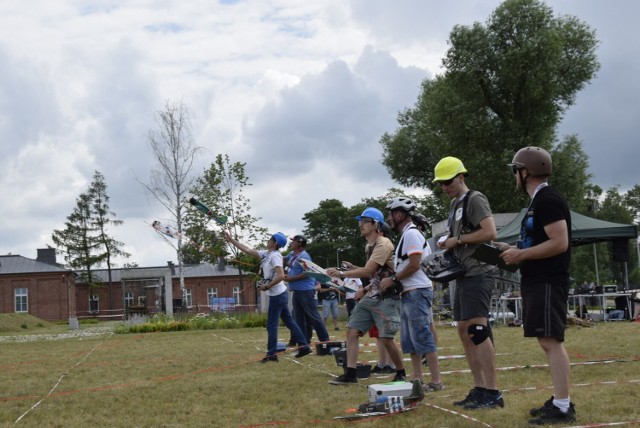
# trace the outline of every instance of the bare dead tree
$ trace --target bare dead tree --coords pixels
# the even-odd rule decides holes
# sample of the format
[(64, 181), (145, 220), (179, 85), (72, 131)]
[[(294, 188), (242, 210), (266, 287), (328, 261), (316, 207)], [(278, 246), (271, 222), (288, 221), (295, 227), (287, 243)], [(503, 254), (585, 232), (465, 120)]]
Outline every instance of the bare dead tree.
[(197, 155), (201, 148), (196, 146), (192, 138), (189, 112), (187, 107), (181, 102), (166, 101), (164, 110), (156, 112), (156, 119), (157, 129), (149, 131), (148, 142), (157, 163), (156, 167), (151, 170), (149, 183), (142, 183), (151, 195), (165, 207), (171, 214), (177, 228), (177, 246), (167, 240), (176, 250), (178, 265), (179, 282), (183, 307), (186, 303), (184, 281), (183, 256), (182, 252), (183, 244), (182, 236), (184, 216), (186, 212), (185, 204), (189, 202), (187, 194), (193, 186), (195, 180), (192, 171)]

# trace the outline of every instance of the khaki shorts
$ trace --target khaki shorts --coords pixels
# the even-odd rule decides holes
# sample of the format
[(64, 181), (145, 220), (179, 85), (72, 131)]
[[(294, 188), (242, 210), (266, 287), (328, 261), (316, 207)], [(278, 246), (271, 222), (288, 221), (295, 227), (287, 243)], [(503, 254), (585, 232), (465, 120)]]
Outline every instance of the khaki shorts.
[(400, 313), (401, 303), (400, 299), (391, 297), (383, 299), (375, 297), (364, 297), (361, 301), (357, 303), (347, 323), (347, 328), (357, 329), (362, 335), (374, 325), (379, 329), (379, 338), (393, 338), (399, 329), (400, 325)]

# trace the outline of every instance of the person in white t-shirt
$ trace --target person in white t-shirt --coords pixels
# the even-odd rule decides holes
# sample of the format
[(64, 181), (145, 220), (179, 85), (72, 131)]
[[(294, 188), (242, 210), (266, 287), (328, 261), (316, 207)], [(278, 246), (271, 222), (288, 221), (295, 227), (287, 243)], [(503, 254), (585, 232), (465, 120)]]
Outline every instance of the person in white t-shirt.
[(392, 200), (386, 207), (388, 211), (388, 222), (395, 231), (401, 235), (396, 247), (394, 257), (395, 275), (381, 280), (381, 288), (388, 288), (399, 284), (401, 288), (402, 307), (401, 320), (401, 347), (403, 352), (410, 354), (412, 362), (413, 378), (423, 382), (422, 359), (425, 355), (429, 365), (431, 381), (425, 385), (425, 390), (435, 391), (444, 389), (439, 368), (436, 344), (430, 328), (433, 296), (432, 283), (421, 268), (422, 259), (429, 250), (424, 237), (413, 223), (411, 213), (415, 210), (416, 206), (410, 198), (400, 197)]
[(270, 361), (277, 362), (277, 346), (279, 319), (283, 321), (286, 327), (291, 331), (292, 335), (298, 346), (298, 351), (295, 357), (300, 358), (312, 352), (308, 343), (300, 328), (293, 318), (288, 307), (288, 291), (284, 281), (283, 259), (281, 254), (278, 250), (286, 246), (287, 240), (286, 236), (280, 232), (273, 234), (267, 243), (267, 250), (256, 250), (238, 241), (225, 231), (223, 236), (225, 240), (247, 254), (257, 257), (261, 260), (261, 271), (264, 279), (259, 284), (257, 288), (265, 293), (269, 298), (267, 325), (268, 339), (266, 356), (260, 362), (265, 363)]

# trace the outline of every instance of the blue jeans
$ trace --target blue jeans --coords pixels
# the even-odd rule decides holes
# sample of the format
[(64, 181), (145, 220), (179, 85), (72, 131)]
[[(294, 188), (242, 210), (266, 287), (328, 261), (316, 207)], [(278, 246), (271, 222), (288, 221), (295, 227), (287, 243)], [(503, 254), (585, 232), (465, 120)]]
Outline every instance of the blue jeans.
[[(307, 328), (307, 317), (308, 317), (317, 335), (320, 342), (325, 342), (330, 340), (329, 335), (324, 323), (319, 314), (315, 298), (315, 294), (314, 290), (303, 290), (305, 291), (294, 290), (293, 293), (292, 303), (293, 309), (293, 316), (303, 332), (309, 331)], [(307, 337), (307, 342), (310, 342), (311, 337)]]
[(274, 355), (277, 351), (277, 346), (279, 319), (282, 319), (285, 325), (291, 332), (293, 339), (300, 346), (306, 346), (308, 343), (300, 328), (292, 316), (288, 308), (288, 292), (286, 291), (276, 296), (269, 296), (269, 302), (267, 324), (268, 339), (267, 348), (267, 355)]
[(401, 346), (404, 353), (423, 355), (437, 351), (434, 338), (430, 329), (433, 292), (432, 288), (420, 288), (402, 294), (401, 337)]

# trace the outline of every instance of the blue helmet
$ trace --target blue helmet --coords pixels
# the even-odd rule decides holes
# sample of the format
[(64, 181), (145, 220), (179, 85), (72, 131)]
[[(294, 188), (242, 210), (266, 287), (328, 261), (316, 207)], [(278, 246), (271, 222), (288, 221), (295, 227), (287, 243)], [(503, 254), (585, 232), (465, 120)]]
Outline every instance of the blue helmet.
[(383, 223), (384, 221), (384, 216), (382, 212), (376, 208), (372, 207), (367, 207), (362, 213), (360, 216), (356, 216), (356, 220), (360, 221), (363, 218), (369, 218), (379, 223)]
[(287, 244), (287, 236), (280, 232), (278, 232), (274, 234), (271, 237), (275, 242), (278, 248), (282, 248), (286, 246)]

